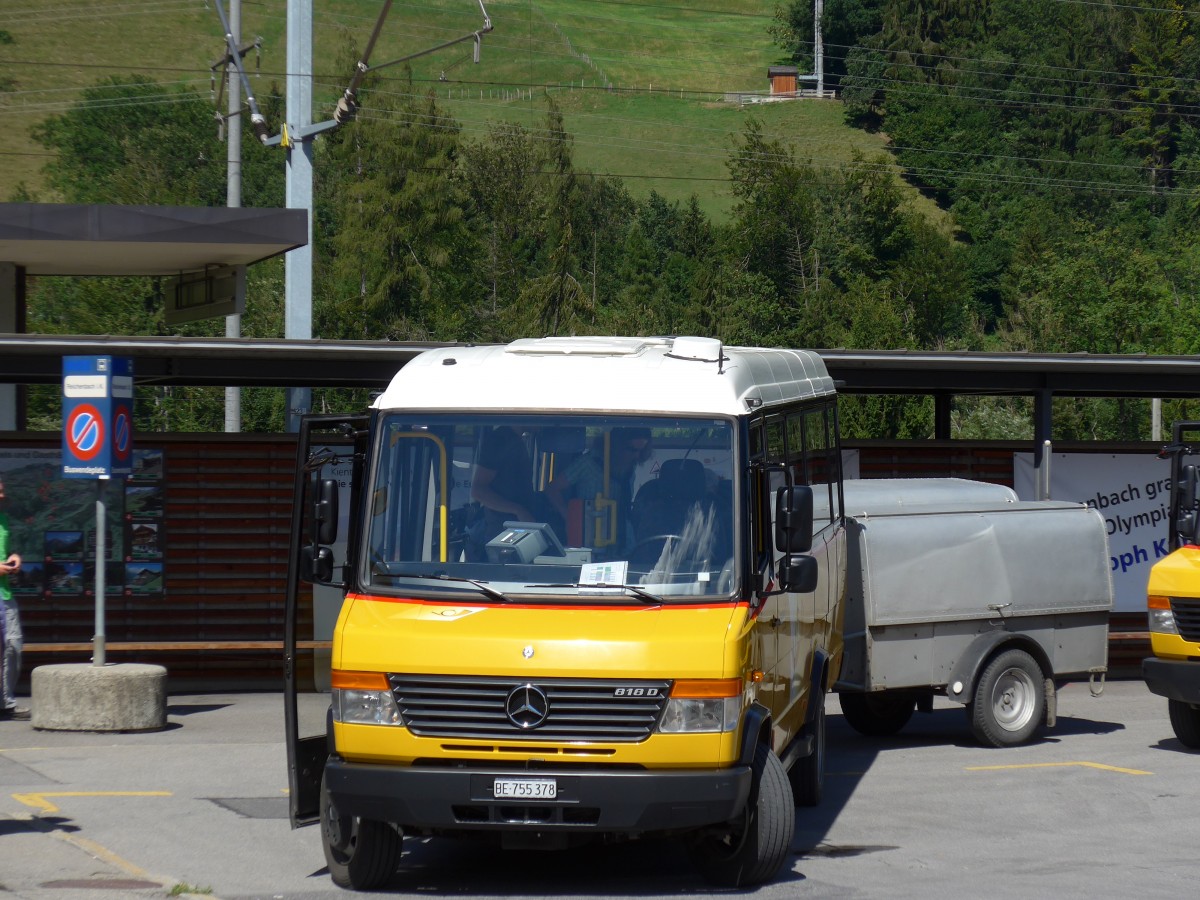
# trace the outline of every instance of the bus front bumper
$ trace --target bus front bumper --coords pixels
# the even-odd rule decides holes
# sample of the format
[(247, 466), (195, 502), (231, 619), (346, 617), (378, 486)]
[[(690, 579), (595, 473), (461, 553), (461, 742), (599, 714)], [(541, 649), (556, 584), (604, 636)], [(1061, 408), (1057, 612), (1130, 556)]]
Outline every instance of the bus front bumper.
[(1143, 676), (1148, 688), (1151, 692), (1169, 699), (1200, 706), (1200, 661), (1163, 659), (1152, 657), (1143, 660)]
[[(547, 830), (636, 834), (688, 829), (731, 820), (743, 809), (750, 795), (751, 771), (745, 766), (717, 770), (607, 771), (600, 769), (562, 771), (389, 766), (357, 763), (331, 758), (325, 766), (325, 781), (332, 802), (339, 814), (392, 823), (412, 829), (449, 830)], [(512, 790), (530, 790), (530, 782), (554, 783), (554, 799), (496, 796), (506, 785)]]

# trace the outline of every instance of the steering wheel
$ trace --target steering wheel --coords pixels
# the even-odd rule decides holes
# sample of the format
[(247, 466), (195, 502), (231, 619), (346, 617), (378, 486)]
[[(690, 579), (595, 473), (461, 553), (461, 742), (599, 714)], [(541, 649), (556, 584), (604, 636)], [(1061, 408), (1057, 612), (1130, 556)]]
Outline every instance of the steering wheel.
[[(662, 554), (663, 550), (673, 542), (678, 542), (682, 540), (681, 536), (677, 534), (664, 533), (643, 538), (636, 543), (629, 553), (630, 561), (640, 561), (647, 560), (653, 564)], [(661, 543), (663, 545), (652, 556), (647, 552), (656, 545)]]

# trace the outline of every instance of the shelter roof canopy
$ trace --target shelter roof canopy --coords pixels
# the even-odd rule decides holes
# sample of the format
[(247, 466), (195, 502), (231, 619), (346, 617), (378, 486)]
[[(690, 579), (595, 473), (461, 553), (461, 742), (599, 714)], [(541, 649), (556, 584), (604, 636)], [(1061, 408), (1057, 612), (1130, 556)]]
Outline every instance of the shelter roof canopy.
[(207, 266), (248, 265), (308, 244), (308, 226), (306, 210), (215, 207), (179, 207), (10, 203), (0, 205), (0, 260), (23, 267), (27, 275), (167, 275), (201, 271)]

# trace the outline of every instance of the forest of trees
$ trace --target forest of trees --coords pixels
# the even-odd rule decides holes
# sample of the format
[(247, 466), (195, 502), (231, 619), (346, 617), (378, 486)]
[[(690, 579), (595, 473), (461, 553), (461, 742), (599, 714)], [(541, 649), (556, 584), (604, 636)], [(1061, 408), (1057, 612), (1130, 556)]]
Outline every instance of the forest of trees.
[[(890, 160), (859, 157), (839, 171), (806, 159), (752, 121), (730, 145), (727, 168), (736, 202), (728, 220), (714, 221), (696, 203), (669, 203), (657, 194), (635, 199), (620, 180), (579, 171), (553, 94), (544, 96), (545, 122), (536, 130), (496, 122), (484, 136), (468, 140), (434, 97), (394, 78), (366, 90), (359, 118), (316, 143), (314, 336), (330, 339), (504, 341), (523, 336), (598, 333), (713, 335), (731, 343), (779, 346), (1117, 353), (1192, 354), (1200, 348), (1200, 240), (1200, 51), (1197, 13), (1178, 3), (1155, 0), (1162, 8), (1052, 0), (824, 0), (825, 69), (852, 126), (883, 132), (908, 181), (944, 208), (954, 228), (935, 225), (906, 201)], [(37, 138), (55, 156), (46, 170), (46, 185), (64, 202), (225, 205), (225, 158), (207, 102), (129, 103), (115, 129), (111, 104), (90, 104), (88, 94), (74, 108), (45, 122)], [(156, 279), (42, 279), (29, 292), (28, 330), (53, 333), (166, 334)], [(1148, 402), (1058, 402), (1055, 438), (1145, 439), (1149, 436)], [(932, 405), (921, 399), (873, 398), (843, 404), (843, 425), (851, 437), (926, 437), (932, 429)], [(161, 390), (138, 405), (143, 429), (216, 430), (224, 419), (220, 391)], [(955, 409), (955, 436), (1012, 439), (1030, 435), (1027, 403), (980, 399)], [(252, 267), (244, 335), (282, 336), (283, 266), (275, 261)], [(282, 206), (284, 178), (279, 156), (246, 137), (243, 206)], [(772, 27), (783, 60), (811, 66), (813, 0), (781, 4)], [(265, 390), (244, 392), (246, 430), (280, 430), (283, 398)], [(128, 78), (106, 83), (102, 96), (134, 100), (162, 89)], [(184, 326), (179, 333), (222, 334), (223, 321)], [(270, 121), (279, 121), (280, 96), (258, 96)], [(318, 402), (343, 406), (361, 398), (330, 394)], [(49, 401), (35, 415), (56, 416)]]

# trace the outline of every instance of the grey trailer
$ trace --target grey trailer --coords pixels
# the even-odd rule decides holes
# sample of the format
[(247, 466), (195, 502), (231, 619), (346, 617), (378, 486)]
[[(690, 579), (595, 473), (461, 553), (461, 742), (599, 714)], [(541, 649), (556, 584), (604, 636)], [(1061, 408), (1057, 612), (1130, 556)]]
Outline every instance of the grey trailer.
[(1019, 500), (1007, 487), (958, 479), (882, 479), (845, 482), (848, 545), (844, 660), (836, 686), (847, 723), (868, 736), (892, 734), (903, 728), (916, 708), (930, 710), (935, 694), (965, 705), (973, 733), (983, 743), (1001, 747), (1022, 743), (1055, 723), (1057, 684), (1076, 678), (1090, 678), (1095, 692), (1107, 669), (1108, 621), (1113, 599), (1106, 529), (1100, 513), (1076, 502)]

